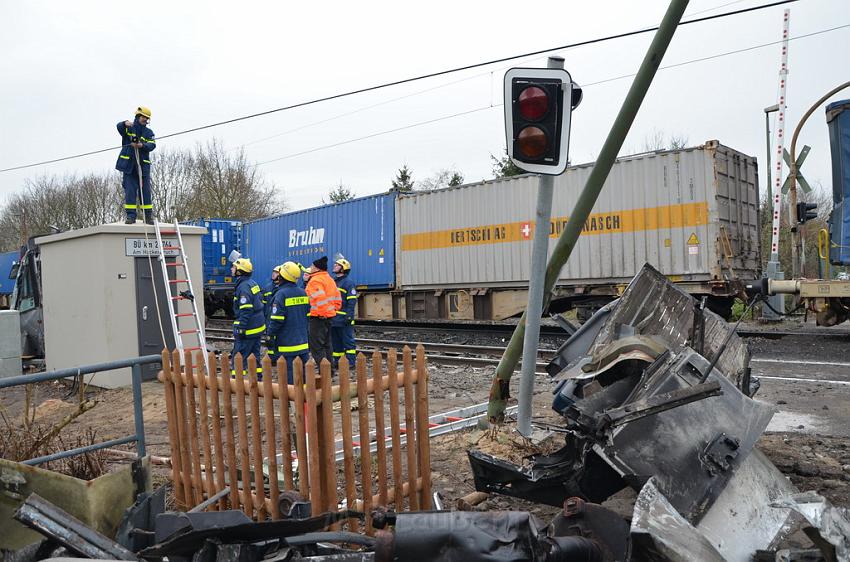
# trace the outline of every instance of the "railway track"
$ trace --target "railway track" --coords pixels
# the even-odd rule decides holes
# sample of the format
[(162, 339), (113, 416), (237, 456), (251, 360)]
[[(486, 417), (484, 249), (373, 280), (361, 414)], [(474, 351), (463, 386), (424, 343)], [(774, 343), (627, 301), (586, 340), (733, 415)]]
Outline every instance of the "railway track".
[[(503, 323), (473, 322), (460, 323), (416, 321), (384, 320), (357, 320), (357, 325), (367, 331), (396, 331), (427, 332), (459, 334), (468, 334), (472, 332), (491, 335), (500, 335), (511, 336), (516, 325)], [(745, 326), (739, 328), (737, 332), (740, 337), (749, 338), (758, 337), (768, 339), (778, 339), (791, 336), (806, 337), (846, 338), (850, 341), (850, 329), (842, 327), (838, 328), (831, 328), (779, 330), (750, 328)], [(561, 327), (543, 324), (541, 328), (541, 335), (565, 337), (569, 336)], [(207, 328), (207, 332), (225, 332), (230, 333), (229, 321), (216, 319), (212, 321), (216, 323)], [(221, 324), (222, 328), (214, 327)]]
[[(421, 342), (428, 354), (429, 361), (438, 362), (442, 364), (489, 366), (497, 365), (505, 349), (504, 347), (483, 345), (468, 345), (427, 342)], [(357, 338), (358, 351), (369, 354), (377, 351), (385, 353), (387, 349), (394, 348), (400, 351), (404, 346), (415, 347), (420, 342), (362, 338)], [(544, 348), (538, 351), (537, 373), (545, 373), (546, 364), (554, 357), (556, 349)], [(207, 341), (229, 342), (233, 340), (232, 336), (218, 334), (229, 333), (229, 330), (207, 328), (206, 333)]]

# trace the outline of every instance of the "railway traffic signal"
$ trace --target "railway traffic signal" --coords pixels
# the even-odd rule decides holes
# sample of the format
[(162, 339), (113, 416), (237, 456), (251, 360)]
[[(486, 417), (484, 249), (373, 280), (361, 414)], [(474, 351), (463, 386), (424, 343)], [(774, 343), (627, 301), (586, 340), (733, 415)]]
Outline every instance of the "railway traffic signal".
[(572, 83), (569, 73), (561, 68), (534, 69), (530, 68), (514, 68), (505, 73), (504, 84), (505, 125), (508, 154), (515, 164), (526, 171), (550, 175), (557, 175), (563, 172), (567, 165), (571, 111), (581, 102), (582, 89)]
[(815, 203), (797, 202), (797, 219), (798, 223), (803, 224), (809, 220), (817, 218), (817, 204)]

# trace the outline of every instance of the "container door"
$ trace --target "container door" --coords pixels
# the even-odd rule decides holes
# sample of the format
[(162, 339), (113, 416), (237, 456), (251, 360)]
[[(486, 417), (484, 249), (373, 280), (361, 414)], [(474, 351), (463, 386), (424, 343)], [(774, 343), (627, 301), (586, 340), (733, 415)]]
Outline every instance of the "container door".
[[(166, 298), (170, 296), (164, 286), (159, 265), (155, 257), (150, 261), (145, 256), (134, 259), (135, 265), (136, 299), (138, 335), (139, 339), (139, 356), (155, 354), (160, 354), (165, 346), (172, 351), (175, 346)], [(143, 365), (142, 380), (151, 380), (156, 378), (157, 373), (162, 367), (158, 364)], [(174, 279), (174, 267), (169, 267), (169, 277)], [(156, 283), (156, 295), (158, 299), (154, 296), (153, 283)], [(166, 336), (166, 345), (163, 344), (162, 333)], [(160, 317), (162, 324), (162, 332), (160, 330)], [(151, 263), (153, 267), (153, 277), (151, 273)], [(157, 316), (157, 304), (160, 308)], [(171, 257), (166, 261), (173, 261)]]

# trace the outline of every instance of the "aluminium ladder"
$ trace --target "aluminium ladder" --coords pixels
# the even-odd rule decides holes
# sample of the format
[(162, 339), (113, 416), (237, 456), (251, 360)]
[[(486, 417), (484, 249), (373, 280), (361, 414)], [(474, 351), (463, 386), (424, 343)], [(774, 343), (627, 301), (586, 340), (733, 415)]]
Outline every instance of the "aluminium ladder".
[[(174, 232), (166, 231), (165, 234), (176, 234), (177, 246), (165, 246), (162, 237), (163, 232), (160, 227), (160, 222), (154, 218), (154, 224), (158, 248), (158, 257), (161, 267), (167, 302), (176, 347), (182, 353), (186, 351), (202, 351), (207, 376), (215, 376), (215, 373), (210, 373), (208, 356), (206, 352), (205, 337), (203, 325), (199, 316), (190, 274), (190, 268), (184, 246), (178, 222), (174, 221)], [(189, 301), (191, 312), (178, 313), (178, 301)], [(197, 345), (186, 346), (183, 341), (183, 336), (191, 336), (193, 333), (197, 339)], [(177, 251), (176, 260), (170, 264), (166, 262), (165, 251)], [(193, 326), (183, 329), (179, 329), (180, 318), (191, 319)], [(178, 268), (175, 272), (175, 279), (169, 279), (168, 267)], [(184, 274), (182, 278), (178, 273), (181, 267)], [(189, 287), (181, 291), (179, 286), (184, 285)]]

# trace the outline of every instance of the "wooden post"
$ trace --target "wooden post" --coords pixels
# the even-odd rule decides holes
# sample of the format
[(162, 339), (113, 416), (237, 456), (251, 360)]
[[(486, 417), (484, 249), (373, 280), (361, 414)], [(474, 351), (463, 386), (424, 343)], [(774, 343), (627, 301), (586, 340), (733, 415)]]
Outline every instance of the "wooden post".
[(247, 419), (245, 401), (243, 358), (241, 354), (237, 354), (234, 361), (236, 381), (237, 419), (239, 433), (240, 461), (242, 489), (242, 501), (244, 513), (249, 517), (253, 517), (253, 500), (251, 492), (250, 467), (249, 440), (247, 426)]
[[(326, 506), (326, 511), (333, 512), (338, 511), (337, 482), (337, 471), (335, 457), (335, 441), (333, 417), (332, 384), (332, 374), (331, 365), (326, 359), (321, 362), (321, 389), (322, 403), (319, 407), (321, 415), (323, 432), (319, 435), (323, 445), (321, 463), (326, 468), (324, 481), (326, 485), (323, 495)], [(339, 525), (333, 525), (334, 530)]]
[(395, 507), (396, 511), (402, 511), (404, 501), (401, 453), (399, 401), (397, 370), (397, 356), (395, 348), (390, 348), (387, 353), (387, 363), (390, 410), (390, 419), (392, 446), (393, 479)]
[(178, 509), (186, 509), (190, 507), (184, 496), (182, 477), (182, 468), (180, 446), (180, 439), (178, 429), (178, 418), (176, 410), (174, 384), (172, 377), (169, 352), (163, 349), (162, 356), (162, 370), (164, 377), (164, 390), (168, 423), (168, 429), (172, 463), (172, 480), (174, 488), (174, 494)]
[[(340, 381), (340, 409), (344, 458), (344, 470), (346, 501), (348, 509), (352, 509), (356, 498), (356, 476), (354, 464), (354, 457), (352, 439), (353, 439), (351, 417), (350, 390), (350, 373), (348, 361), (341, 361), (339, 369)], [(348, 519), (349, 530), (355, 532), (359, 531), (359, 520), (355, 518)]]
[(300, 358), (296, 358), (293, 363), (295, 390), (295, 400), (294, 404), (296, 425), (296, 449), (298, 464), (299, 491), (302, 498), (309, 499), (310, 482), (309, 478), (309, 462), (306, 439), (305, 400), (304, 379), (305, 381), (305, 366)]
[[(219, 379), (217, 358), (211, 351), (208, 355), (208, 363), (211, 367), (211, 373), (209, 373), (210, 390), (213, 440), (215, 448), (215, 461), (216, 491), (222, 491), (226, 486), (225, 469), (223, 443), (221, 425), (221, 413), (219, 395)], [(226, 499), (222, 498), (218, 504), (218, 509), (223, 510), (227, 508), (226, 503)]]
[(372, 358), (373, 388), (376, 442), (379, 506), (387, 507), (387, 458), (386, 453), (384, 407), (383, 393), (382, 354), (378, 351), (374, 351)]
[(280, 357), (277, 362), (278, 383), (280, 390), (279, 394), (280, 406), (280, 424), (282, 451), (281, 455), (284, 473), (284, 486), (286, 490), (293, 490), (294, 486), (292, 464), (292, 450), (290, 420), (290, 414), (287, 366), (284, 358)]
[(202, 355), (198, 351), (195, 355), (194, 363), (198, 366), (198, 375), (200, 380), (198, 385), (199, 403), (200, 414), (199, 419), (203, 447), (204, 459), (204, 488), (208, 499), (216, 494), (214, 478), (215, 471), (210, 434), (210, 425), (207, 404), (207, 379), (208, 375), (205, 371), (205, 363)]
[(306, 410), (307, 426), (307, 434), (310, 480), (310, 500), (317, 512), (324, 508), (323, 495), (324, 491), (320, 474), (320, 466), (321, 460), (319, 444), (320, 438), (318, 427), (316, 396), (315, 363), (311, 359), (307, 364), (305, 370), (306, 386), (305, 390), (307, 406)]
[(428, 401), (428, 385), (424, 346), (420, 343), (416, 349), (416, 367), (418, 375), (416, 389), (417, 440), (418, 448), (419, 473), (422, 482), (420, 508), (424, 510), (431, 510), (431, 480), (430, 457), (430, 443)]
[(263, 385), (264, 389), (264, 407), (265, 429), (269, 474), (269, 494), (271, 502), (271, 517), (276, 520), (280, 518), (279, 505), (278, 506), (280, 492), (279, 490), (276, 437), (274, 415), (274, 402), (272, 372), (272, 363), (267, 355), (262, 362), (264, 373)]
[(410, 511), (419, 511), (418, 495), (416, 491), (416, 482), (418, 477), (417, 464), (417, 458), (416, 432), (414, 418), (414, 397), (412, 379), (412, 358), (409, 346), (404, 346), (403, 351), (404, 379), (405, 434), (406, 438), (407, 465), (408, 481), (408, 498)]
[(236, 510), (240, 509), (240, 500), (238, 484), (237, 461), (235, 445), (235, 435), (233, 423), (232, 391), (230, 369), (230, 361), (229, 354), (225, 353), (222, 355), (221, 370), (221, 384), (223, 391), (224, 413), (225, 428), (227, 443), (227, 454), (228, 476), (230, 484), (230, 508)]
[(182, 359), (179, 349), (172, 352), (172, 380), (175, 386), (175, 399), (178, 422), (178, 430), (180, 439), (183, 489), (187, 509), (193, 507), (194, 497), (194, 491), (192, 485), (192, 469), (189, 440), (188, 417), (181, 365)]
[(201, 473), (200, 442), (198, 430), (197, 409), (194, 386), (194, 369), (191, 352), (186, 351), (184, 354), (184, 370), (186, 386), (186, 393), (188, 400), (188, 415), (190, 435), (190, 446), (192, 458), (192, 466), (194, 498), (195, 505), (202, 503), (204, 499), (203, 495), (204, 487)]
[(266, 519), (265, 488), (263, 474), (263, 463), (261, 427), (262, 423), (259, 404), (257, 364), (255, 355), (251, 354), (248, 358), (248, 374), (251, 417), (250, 421), (252, 442), (252, 466), (254, 477), (255, 494), (253, 498), (258, 522)]
[(372, 529), (371, 519), (372, 497), (372, 485), (371, 462), (369, 431), (366, 363), (365, 358), (361, 353), (356, 360), (359, 429), (360, 433), (361, 479), (362, 494), (364, 499), (364, 511), (366, 515), (366, 533), (371, 535)]

